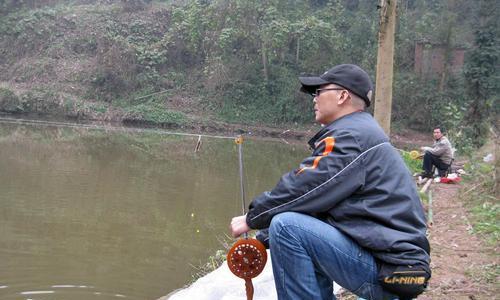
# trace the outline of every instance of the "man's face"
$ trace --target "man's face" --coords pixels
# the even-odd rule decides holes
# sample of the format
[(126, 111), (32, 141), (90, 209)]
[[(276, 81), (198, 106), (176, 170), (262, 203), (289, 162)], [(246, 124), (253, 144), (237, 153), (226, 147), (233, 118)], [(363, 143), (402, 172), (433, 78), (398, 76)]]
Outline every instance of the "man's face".
[(434, 129), (433, 134), (435, 140), (437, 140), (441, 138), (442, 136), (441, 130), (439, 129)]
[(338, 101), (341, 93), (344, 89), (339, 87), (332, 84), (322, 85), (317, 91), (316, 95), (313, 100), (314, 104), (315, 120), (322, 125), (326, 125), (330, 123), (335, 119), (339, 109)]

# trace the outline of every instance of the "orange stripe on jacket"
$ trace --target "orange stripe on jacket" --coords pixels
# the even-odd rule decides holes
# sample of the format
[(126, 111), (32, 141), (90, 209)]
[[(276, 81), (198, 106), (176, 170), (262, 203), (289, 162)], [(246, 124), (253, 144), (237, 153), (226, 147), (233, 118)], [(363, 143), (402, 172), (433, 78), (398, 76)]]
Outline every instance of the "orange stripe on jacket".
[(313, 162), (312, 166), (307, 166), (300, 169), (296, 174), (297, 175), (301, 174), (304, 171), (308, 169), (314, 169), (318, 167), (319, 161), (333, 151), (335, 143), (335, 139), (332, 137), (326, 137), (326, 138), (320, 141), (319, 144), (324, 143), (325, 143), (325, 149), (322, 154), (322, 155), (315, 158)]

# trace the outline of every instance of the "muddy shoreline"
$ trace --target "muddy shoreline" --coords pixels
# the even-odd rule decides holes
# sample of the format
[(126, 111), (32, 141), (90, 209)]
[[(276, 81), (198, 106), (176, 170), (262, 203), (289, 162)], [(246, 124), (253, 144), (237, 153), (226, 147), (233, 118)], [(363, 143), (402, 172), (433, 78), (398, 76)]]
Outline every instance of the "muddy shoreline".
[(183, 124), (171, 123), (157, 123), (140, 120), (129, 119), (115, 120), (107, 120), (85, 119), (61, 116), (57, 115), (19, 114), (0, 113), (0, 121), (22, 124), (40, 122), (40, 124), (50, 125), (87, 126), (107, 126), (128, 129), (154, 129), (180, 132), (188, 134), (193, 134), (208, 135), (230, 137), (241, 135), (247, 136), (249, 138), (277, 140), (284, 139), (287, 143), (302, 142), (307, 141), (320, 126), (311, 125), (311, 129), (307, 130), (290, 128), (281, 128), (240, 124), (225, 123), (213, 121), (195, 122), (191, 122)]
[[(141, 130), (145, 129), (156, 130), (162, 130), (187, 134), (190, 135), (200, 135), (224, 137), (231, 138), (239, 135), (243, 135), (247, 138), (253, 139), (277, 141), (283, 142), (287, 144), (304, 144), (321, 128), (320, 125), (312, 123), (308, 125), (292, 125), (286, 124), (282, 127), (261, 126), (248, 124), (238, 124), (222, 122), (211, 120), (198, 121), (192, 120), (183, 124), (173, 123), (158, 123), (128, 118), (104, 120), (99, 119), (79, 118), (57, 115), (38, 114), (32, 113), (20, 114), (0, 113), (0, 120), (19, 123), (40, 122), (46, 122), (46, 125), (73, 126), (89, 126), (122, 128), (126, 130)], [(408, 150), (421, 146), (426, 145), (431, 142), (431, 138), (424, 133), (406, 129), (402, 131), (397, 131), (393, 130), (391, 133), (391, 143), (397, 148)]]

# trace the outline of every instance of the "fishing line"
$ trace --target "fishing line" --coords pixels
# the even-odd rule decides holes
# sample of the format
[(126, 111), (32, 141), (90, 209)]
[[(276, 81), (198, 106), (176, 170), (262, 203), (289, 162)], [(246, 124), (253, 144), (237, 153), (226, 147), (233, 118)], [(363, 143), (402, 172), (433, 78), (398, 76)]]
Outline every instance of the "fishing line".
[(122, 127), (107, 125), (80, 124), (76, 123), (60, 122), (53, 121), (33, 120), (25, 119), (3, 118), (0, 117), (0, 123), (30, 125), (34, 126), (38, 125), (43, 126), (64, 127), (77, 128), (81, 128), (97, 130), (114, 131), (121, 132), (144, 133), (155, 133), (165, 135), (173, 135), (195, 137), (202, 137), (222, 139), (229, 139), (233, 140), (235, 138), (232, 136), (226, 136), (203, 134), (199, 134), (167, 131), (159, 129), (139, 128), (134, 128)]
[[(240, 185), (240, 189), (242, 204), (242, 215), (246, 215), (246, 208), (244, 180), (243, 156), (242, 149), (243, 138), (242, 136), (238, 136), (235, 140), (235, 142), (238, 146), (238, 153), (239, 171)], [(247, 238), (247, 233), (245, 233), (243, 238)]]
[[(245, 280), (245, 284), (247, 300), (252, 300), (253, 298), (254, 290), (252, 282), (252, 278), (258, 276), (264, 269), (267, 259), (267, 253), (264, 245), (256, 239), (248, 237), (247, 233), (245, 233), (243, 238), (239, 239), (231, 248), (228, 252), (227, 257), (227, 263), (230, 270), (234, 275)], [(238, 146), (239, 169), (240, 179), (240, 185), (243, 215), (245, 215), (245, 193), (244, 188), (242, 146), (243, 138), (240, 134), (235, 140), (235, 142)]]

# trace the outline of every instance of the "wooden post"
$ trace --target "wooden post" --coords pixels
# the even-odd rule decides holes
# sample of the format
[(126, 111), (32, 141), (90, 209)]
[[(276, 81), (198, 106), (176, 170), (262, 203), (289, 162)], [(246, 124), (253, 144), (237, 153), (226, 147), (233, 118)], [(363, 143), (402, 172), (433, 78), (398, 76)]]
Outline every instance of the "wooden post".
[(394, 40), (396, 17), (397, 0), (380, 0), (380, 22), (378, 48), (376, 78), (376, 87), (374, 109), (374, 116), (388, 136), (390, 135), (390, 131), (392, 104), (393, 63), (394, 61)]
[(428, 205), (428, 217), (427, 221), (428, 223), (428, 227), (432, 227), (433, 225), (433, 219), (432, 200), (432, 192), (430, 189), (428, 195), (429, 200)]
[(430, 178), (423, 187), (420, 192), (423, 193), (425, 193), (430, 186), (432, 184), (433, 180), (434, 179)]

